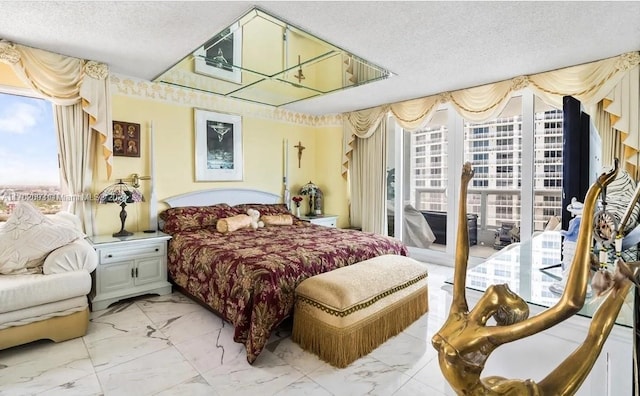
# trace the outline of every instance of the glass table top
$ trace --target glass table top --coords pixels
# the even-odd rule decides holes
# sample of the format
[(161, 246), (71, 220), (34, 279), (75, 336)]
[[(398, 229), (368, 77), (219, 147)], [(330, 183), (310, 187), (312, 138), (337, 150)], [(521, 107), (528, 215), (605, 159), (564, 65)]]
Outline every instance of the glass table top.
[[(540, 269), (561, 263), (562, 235), (556, 231), (545, 231), (534, 236), (531, 240), (510, 245), (497, 252), (481, 264), (467, 271), (466, 287), (483, 293), (489, 285), (507, 283), (510, 289), (520, 296), (531, 305), (547, 308), (556, 304), (561, 295), (551, 291), (551, 286), (560, 283), (562, 279), (562, 267), (545, 270)], [(624, 304), (615, 323), (633, 328), (633, 295), (636, 289), (632, 289)], [(583, 316), (590, 317), (594, 314), (604, 297), (588, 296), (583, 307), (577, 314)], [(446, 282), (452, 285), (452, 278)]]

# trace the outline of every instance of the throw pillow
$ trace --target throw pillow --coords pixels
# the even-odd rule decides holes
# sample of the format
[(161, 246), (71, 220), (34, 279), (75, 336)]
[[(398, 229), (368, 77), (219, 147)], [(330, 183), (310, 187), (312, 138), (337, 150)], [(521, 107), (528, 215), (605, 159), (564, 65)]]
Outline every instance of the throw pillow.
[(261, 219), (264, 222), (265, 226), (291, 225), (293, 224), (293, 219), (292, 215), (286, 214), (280, 214), (278, 215), (270, 215), (262, 216)]
[(252, 222), (252, 218), (245, 214), (242, 214), (218, 220), (216, 226), (217, 232), (225, 233), (232, 232), (239, 229), (250, 227)]
[(50, 252), (75, 240), (84, 237), (83, 233), (72, 226), (62, 223), (57, 223), (47, 218), (34, 206), (28, 202), (20, 202), (16, 207), (0, 231), (0, 274), (15, 274), (42, 273), (42, 265), (46, 257)]

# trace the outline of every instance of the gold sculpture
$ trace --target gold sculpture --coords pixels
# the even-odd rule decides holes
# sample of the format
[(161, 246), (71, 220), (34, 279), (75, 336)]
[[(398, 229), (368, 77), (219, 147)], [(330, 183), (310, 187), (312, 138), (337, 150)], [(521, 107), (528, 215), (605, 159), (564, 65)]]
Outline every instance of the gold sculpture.
[[(577, 391), (591, 370), (615, 322), (616, 318), (633, 283), (634, 274), (626, 263), (619, 261), (612, 286), (592, 319), (587, 337), (582, 344), (546, 377), (538, 383), (531, 380), (509, 379), (497, 376), (481, 378), (485, 363), (492, 352), (501, 345), (527, 337), (550, 328), (575, 314), (583, 307), (589, 282), (593, 223), (593, 217), (587, 214), (593, 213), (597, 199), (602, 189), (614, 179), (618, 170), (618, 162), (616, 158), (613, 170), (601, 174), (595, 184), (591, 186), (585, 198), (582, 220), (578, 236), (576, 249), (563, 294), (555, 305), (537, 315), (529, 318), (528, 304), (519, 296), (512, 292), (506, 284), (490, 286), (472, 310), (468, 308), (465, 292), (469, 248), (466, 215), (467, 187), (474, 174), (470, 162), (463, 165), (459, 209), (459, 216), (453, 288), (453, 299), (448, 317), (442, 328), (432, 337), (432, 344), (438, 352), (439, 364), (445, 378), (458, 395), (555, 395), (572, 395)], [(498, 326), (487, 326), (487, 322), (493, 316)]]

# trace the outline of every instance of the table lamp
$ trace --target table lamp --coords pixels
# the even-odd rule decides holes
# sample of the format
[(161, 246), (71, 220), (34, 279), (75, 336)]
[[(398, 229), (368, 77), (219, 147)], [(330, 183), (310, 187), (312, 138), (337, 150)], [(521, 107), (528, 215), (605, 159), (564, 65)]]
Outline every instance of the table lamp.
[(314, 208), (314, 206), (315, 196), (319, 189), (317, 185), (313, 184), (310, 180), (310, 182), (301, 187), (300, 192), (301, 195), (309, 195), (309, 212), (306, 216), (315, 216), (316, 214)]
[(97, 200), (99, 204), (116, 203), (122, 207), (119, 215), (121, 222), (121, 230), (111, 235), (114, 237), (124, 237), (133, 235), (133, 233), (125, 230), (125, 223), (127, 216), (125, 208), (127, 204), (144, 201), (143, 195), (135, 188), (130, 186), (119, 179), (118, 182), (105, 188), (98, 196)]

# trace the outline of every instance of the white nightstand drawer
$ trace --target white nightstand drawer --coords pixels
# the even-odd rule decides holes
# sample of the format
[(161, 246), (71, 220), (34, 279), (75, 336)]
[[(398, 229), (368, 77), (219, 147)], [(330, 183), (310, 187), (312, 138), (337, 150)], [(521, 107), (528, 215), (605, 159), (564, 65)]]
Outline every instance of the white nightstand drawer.
[(336, 222), (337, 218), (333, 217), (329, 218), (324, 218), (313, 220), (311, 222), (318, 225), (329, 227), (336, 227)]
[(107, 248), (102, 248), (98, 249), (100, 254), (100, 264), (106, 264), (136, 258), (162, 256), (165, 254), (165, 249), (166, 243), (165, 241), (157, 243), (136, 244), (129, 246), (115, 246)]
[(310, 216), (300, 216), (301, 220), (309, 222), (313, 224), (328, 227), (337, 227), (337, 222), (338, 216), (334, 215), (324, 214), (326, 215)]

